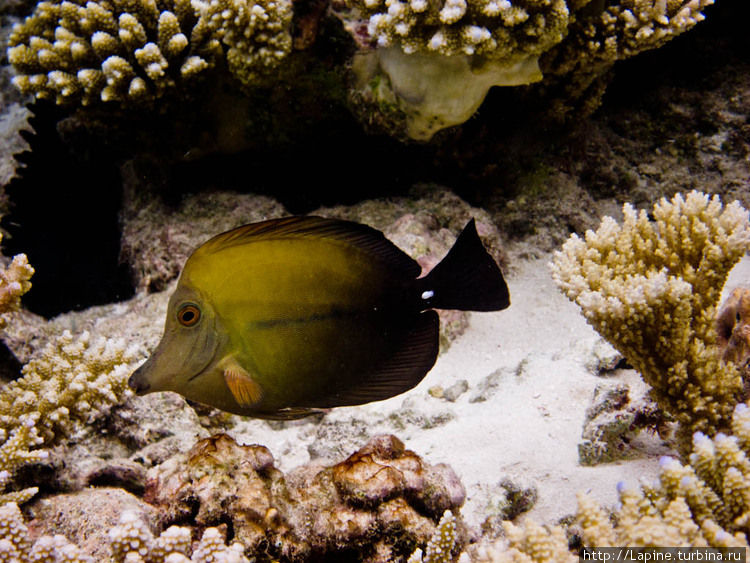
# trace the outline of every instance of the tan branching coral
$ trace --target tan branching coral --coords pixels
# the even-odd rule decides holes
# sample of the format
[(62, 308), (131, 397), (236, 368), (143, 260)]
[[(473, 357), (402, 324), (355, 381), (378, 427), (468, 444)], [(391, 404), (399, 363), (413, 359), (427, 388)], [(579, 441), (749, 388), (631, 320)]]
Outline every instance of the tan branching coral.
[(230, 71), (245, 84), (251, 84), (261, 78), (278, 65), (291, 50), (291, 38), (292, 6), (289, 0), (208, 0), (195, 31), (196, 36), (207, 34), (220, 40), (227, 49), (226, 58)]
[(562, 40), (568, 25), (568, 9), (564, 0), (519, 0), (512, 3), (507, 0), (449, 0), (434, 2), (423, 0), (351, 0), (351, 5), (357, 8), (368, 20), (368, 32), (379, 47), (398, 46), (408, 55), (419, 52), (436, 53), (447, 56), (466, 55), (478, 55), (515, 62), (531, 56), (537, 56)]
[[(113, 563), (210, 563), (220, 561), (226, 563), (249, 563), (249, 559), (244, 556), (243, 547), (237, 542), (227, 546), (221, 533), (215, 528), (207, 528), (193, 550), (190, 529), (173, 526), (155, 537), (133, 512), (124, 511), (119, 524), (110, 530), (109, 541)], [(83, 553), (79, 547), (71, 543), (63, 535), (45, 536), (32, 540), (17, 504), (8, 503), (0, 507), (0, 560), (14, 562), (61, 563), (93, 563), (93, 558)]]
[(574, 234), (555, 255), (551, 266), (554, 279), (563, 292), (580, 306), (588, 322), (625, 357), (652, 387), (652, 395), (661, 407), (675, 416), (680, 425), (681, 446), (685, 449), (694, 430), (712, 434), (728, 425), (733, 406), (737, 403), (741, 382), (737, 366), (722, 361), (714, 325), (718, 300), (728, 272), (750, 247), (750, 229), (747, 212), (736, 202), (724, 207), (717, 196), (712, 197), (693, 191), (684, 198), (678, 194), (671, 200), (662, 199), (653, 209), (654, 222), (644, 210), (638, 213), (629, 205), (623, 207), (624, 221), (620, 226), (613, 218), (605, 217), (598, 231), (588, 231), (583, 240)]
[[(5, 268), (0, 267), (0, 330), (4, 327), (6, 322), (5, 313), (17, 310), (20, 306), (20, 297), (31, 288), (31, 284), (30, 279), (34, 273), (34, 269), (29, 263), (25, 254), (20, 254), (15, 256)], [(2, 236), (0, 233), (0, 241), (2, 241)]]
[[(22, 465), (42, 458), (47, 454), (34, 448), (51, 441), (57, 436), (71, 433), (79, 423), (92, 421), (130, 394), (126, 379), (137, 362), (143, 359), (143, 352), (135, 347), (128, 347), (124, 342), (92, 337), (87, 331), (75, 338), (67, 330), (42, 351), (39, 357), (30, 361), (22, 370), (22, 377), (5, 385), (0, 391), (0, 485), (7, 486), (14, 471)], [(24, 502), (36, 492), (33, 488), (0, 496), (0, 501)]]
[(572, 15), (572, 22), (566, 39), (545, 54), (542, 64), (544, 73), (563, 78), (561, 84), (568, 100), (584, 96), (585, 112), (591, 112), (598, 106), (604, 85), (594, 85), (619, 60), (625, 59), (647, 50), (658, 48), (704, 19), (703, 10), (715, 0), (606, 0), (600, 9), (587, 0), (568, 0)]
[[(740, 547), (748, 549), (747, 537), (750, 531), (750, 409), (743, 402), (735, 407), (731, 423), (732, 435), (719, 434), (712, 440), (700, 432), (695, 433), (688, 466), (666, 456), (660, 460), (660, 473), (657, 481), (633, 488), (618, 484), (619, 507), (612, 512), (606, 510), (587, 495), (579, 494), (575, 528), (584, 547), (614, 547), (619, 546), (642, 547), (686, 546), (697, 547)], [(523, 524), (504, 523), (506, 539), (493, 545), (474, 548), (475, 561), (498, 563), (513, 562), (571, 562), (579, 560), (577, 556), (569, 552), (565, 531), (561, 526), (544, 527), (528, 518)]]
[(229, 67), (242, 80), (251, 81), (256, 73), (275, 65), (290, 50), (291, 3), (284, 0), (212, 0), (206, 3), (187, 0), (64, 0), (60, 2), (40, 2), (32, 15), (14, 28), (9, 40), (8, 58), (18, 73), (13, 82), (21, 91), (34, 94), (38, 98), (53, 99), (60, 103), (79, 102), (85, 105), (97, 101), (140, 102), (151, 101), (177, 86), (186, 84), (224, 60), (226, 48)]
[(452, 552), (456, 543), (456, 525), (455, 518), (450, 510), (444, 512), (439, 522), (436, 530), (426, 547), (424, 554), (420, 548), (417, 548), (407, 561), (407, 563), (451, 563), (453, 559)]

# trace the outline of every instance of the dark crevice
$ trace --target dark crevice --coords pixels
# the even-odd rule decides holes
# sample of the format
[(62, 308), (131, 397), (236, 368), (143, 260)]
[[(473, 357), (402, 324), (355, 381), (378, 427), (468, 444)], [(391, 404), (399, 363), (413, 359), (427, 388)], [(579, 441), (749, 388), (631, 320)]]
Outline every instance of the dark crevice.
[(22, 300), (28, 309), (47, 318), (72, 310), (81, 310), (91, 306), (126, 299), (134, 294), (128, 268), (119, 262), (120, 242), (119, 212), (121, 201), (121, 185), (117, 163), (94, 147), (85, 154), (70, 151), (57, 133), (56, 124), (64, 112), (47, 104), (38, 103), (33, 106), (34, 116), (30, 122), (37, 133), (30, 138), (31, 151), (18, 156), (25, 166), (20, 177), (15, 178), (7, 188), (11, 204), (10, 213), (3, 218), (2, 225), (7, 234), (3, 241), (3, 253), (7, 256), (25, 252), (36, 271), (32, 279), (32, 288)]

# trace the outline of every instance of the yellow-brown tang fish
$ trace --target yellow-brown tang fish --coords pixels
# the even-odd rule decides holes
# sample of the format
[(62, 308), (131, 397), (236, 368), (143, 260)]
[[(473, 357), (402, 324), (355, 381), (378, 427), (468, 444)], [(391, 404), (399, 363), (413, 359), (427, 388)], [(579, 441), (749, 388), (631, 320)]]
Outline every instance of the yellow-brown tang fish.
[(176, 391), (187, 398), (234, 413), (264, 418), (289, 419), (305, 416), (323, 408), (361, 404), (393, 397), (416, 386), (435, 363), (438, 351), (439, 318), (433, 308), (484, 311), (501, 310), (509, 305), (509, 293), (501, 272), (480, 241), (473, 220), (469, 222), (446, 257), (428, 274), (420, 279), (421, 267), (375, 229), (353, 222), (315, 217), (292, 217), (246, 225), (214, 237), (194, 251), (185, 264), (176, 289), (169, 302), (163, 337), (152, 356), (133, 373), (128, 384), (139, 394), (160, 391)]

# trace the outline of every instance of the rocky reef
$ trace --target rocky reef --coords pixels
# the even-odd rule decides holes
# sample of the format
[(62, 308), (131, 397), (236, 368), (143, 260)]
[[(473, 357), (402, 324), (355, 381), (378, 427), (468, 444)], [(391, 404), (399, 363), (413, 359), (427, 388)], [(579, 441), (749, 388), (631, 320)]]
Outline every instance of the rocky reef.
[[(546, 103), (549, 114), (562, 114), (574, 104), (589, 113), (598, 105), (604, 86), (604, 76), (615, 62), (660, 46), (704, 19), (703, 11), (713, 0), (693, 0), (682, 2), (608, 2), (597, 6), (589, 2), (450, 0), (433, 4), (419, 0), (410, 2), (344, 1), (331, 3), (329, 15), (324, 4), (308, 10), (287, 1), (214, 0), (207, 2), (138, 0), (90, 2), (66, 1), (40, 2), (26, 19), (15, 26), (9, 38), (8, 59), (17, 72), (12, 82), (24, 93), (72, 105), (112, 104), (144, 105), (173, 92), (181, 103), (200, 103), (193, 95), (196, 80), (218, 84), (234, 81), (249, 92), (276, 82), (282, 85), (306, 80), (304, 73), (320, 68), (303, 61), (317, 34), (321, 42), (340, 41), (339, 36), (325, 37), (324, 18), (338, 17), (349, 34), (349, 55), (344, 54), (328, 90), (307, 93), (338, 98), (342, 89), (348, 91), (349, 109), (365, 123), (405, 139), (428, 140), (439, 130), (465, 122), (477, 111), (491, 86), (516, 86), (541, 82), (544, 88), (558, 90)], [(242, 106), (252, 101), (239, 95), (232, 98)], [(351, 78), (343, 69), (351, 64)]]
[[(410, 2), (365, 0), (275, 2), (152, 0), (14, 1), (0, 5), (0, 208), (3, 255), (0, 261), (0, 561), (367, 561), (371, 562), (576, 561), (582, 545), (748, 546), (748, 275), (748, 217), (750, 65), (741, 3), (550, 0)], [(441, 313), (441, 356), (422, 384), (403, 396), (294, 421), (262, 421), (233, 416), (167, 393), (135, 398), (125, 380), (158, 341), (169, 295), (187, 255), (209, 237), (242, 224), (295, 212), (360, 221), (377, 228), (429, 271), (444, 255), (471, 216), (482, 239), (509, 279), (513, 306), (500, 314)], [(120, 262), (123, 286), (98, 276), (105, 261)], [(95, 300), (89, 282), (108, 297)]]

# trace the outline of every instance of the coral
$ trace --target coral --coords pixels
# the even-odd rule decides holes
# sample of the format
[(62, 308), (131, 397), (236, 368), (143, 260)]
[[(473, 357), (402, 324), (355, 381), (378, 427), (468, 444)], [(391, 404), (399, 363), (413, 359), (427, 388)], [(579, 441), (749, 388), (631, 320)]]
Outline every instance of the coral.
[[(598, 4), (587, 0), (485, 0), (345, 0), (339, 14), (349, 31), (362, 46), (377, 48), (353, 66), (356, 78), (353, 90), (354, 107), (370, 122), (380, 123), (381, 127), (417, 140), (428, 140), (440, 129), (465, 122), (477, 109), (491, 86), (509, 86), (529, 84), (543, 80), (542, 91), (552, 89), (550, 114), (564, 116), (570, 109), (569, 104), (582, 98), (583, 114), (596, 109), (604, 89), (603, 78), (615, 62), (660, 46), (705, 18), (701, 11), (714, 0), (655, 1), (651, 0), (607, 0)], [(451, 79), (462, 86), (450, 85)]]
[(242, 81), (252, 82), (258, 73), (277, 64), (290, 49), (291, 6), (289, 2), (272, 0), (253, 3), (248, 0), (214, 0), (204, 3), (193, 3), (189, 0), (101, 0), (97, 2), (82, 0), (64, 0), (60, 2), (40, 2), (31, 16), (15, 27), (9, 41), (8, 58), (18, 74), (12, 81), (22, 92), (32, 93), (39, 99), (53, 99), (58, 103), (80, 102), (85, 105), (98, 101), (113, 101), (135, 103), (154, 100), (180, 85), (188, 84), (207, 70), (216, 66), (226, 57), (229, 68)]
[(653, 209), (654, 222), (644, 210), (638, 213), (629, 205), (623, 206), (624, 222), (619, 226), (613, 218), (605, 217), (597, 231), (588, 231), (583, 240), (574, 234), (555, 255), (551, 267), (554, 279), (562, 291), (580, 306), (588, 322), (624, 356), (652, 388), (652, 396), (662, 409), (672, 414), (680, 424), (680, 446), (684, 451), (689, 445), (689, 437), (695, 430), (712, 434), (727, 426), (741, 386), (737, 366), (722, 361), (714, 325), (717, 301), (728, 272), (750, 246), (750, 229), (747, 212), (737, 202), (723, 207), (717, 196), (712, 197), (693, 191), (684, 198), (678, 194), (670, 202), (663, 198)]
[(291, 36), (292, 6), (289, 0), (208, 0), (206, 10), (202, 14), (194, 33), (199, 36), (205, 35), (218, 38), (227, 48), (226, 57), (229, 69), (243, 84), (250, 84), (258, 80), (271, 69), (275, 68), (291, 50)]
[(703, 10), (715, 0), (608, 0), (600, 7), (593, 9), (595, 4), (585, 0), (573, 0), (568, 2), (573, 18), (566, 39), (545, 54), (541, 63), (545, 76), (550, 75), (559, 79), (559, 83), (565, 94), (562, 100), (558, 100), (558, 111), (565, 114), (569, 109), (564, 108), (564, 101), (579, 98), (586, 95), (584, 113), (590, 113), (597, 107), (604, 91), (604, 84), (597, 84), (616, 61), (625, 59), (647, 50), (658, 48), (704, 19)]
[[(190, 518), (199, 526), (211, 526), (230, 521), (235, 538), (251, 550), (266, 549), (270, 556), (287, 560), (303, 560), (309, 558), (333, 558), (344, 553), (358, 553), (361, 561), (389, 561), (408, 555), (417, 544), (426, 544), (435, 533), (437, 521), (446, 510), (456, 511), (464, 501), (465, 492), (452, 471), (444, 466), (429, 466), (393, 436), (378, 436), (341, 463), (328, 467), (309, 465), (284, 476), (275, 466), (270, 452), (262, 446), (240, 446), (224, 433), (198, 442), (189, 453), (150, 470), (145, 498), (162, 510), (168, 523)], [(444, 540), (455, 525), (460, 531), (462, 524), (446, 522)], [(456, 532), (456, 544), (459, 549), (465, 540), (463, 533)]]
[[(0, 490), (4, 490), (8, 486), (15, 471), (20, 467), (27, 464), (43, 460), (47, 457), (47, 451), (30, 449), (43, 443), (42, 439), (38, 434), (33, 417), (23, 417), (17, 426), (10, 431), (4, 430), (0, 431), (3, 441), (0, 445)], [(21, 490), (0, 494), (0, 504), (11, 502), (22, 504), (35, 495), (38, 490), (36, 486)]]
[(446, 510), (438, 524), (437, 529), (428, 543), (424, 555), (419, 547), (409, 558), (407, 563), (450, 563), (452, 560), (452, 552), (456, 542), (456, 529), (455, 518), (450, 510)]
[[(711, 439), (699, 432), (695, 433), (688, 466), (668, 457), (661, 458), (659, 479), (654, 483), (642, 485), (638, 490), (618, 483), (619, 507), (610, 514), (584, 493), (579, 493), (576, 520), (583, 547), (614, 547), (619, 546), (642, 547), (683, 546), (704, 547), (748, 547), (747, 536), (750, 532), (750, 496), (748, 492), (750, 481), (750, 408), (745, 404), (738, 404), (734, 409), (731, 425), (733, 435), (720, 434)], [(565, 532), (561, 526), (546, 528), (528, 519), (521, 527), (508, 522), (504, 524), (507, 542), (476, 549), (477, 561), (505, 562), (510, 561), (542, 562), (547, 561), (576, 561), (577, 557), (568, 552)]]
[(110, 530), (109, 535), (113, 559), (114, 563), (130, 563), (134, 561), (140, 561), (152, 563), (169, 563), (185, 562), (208, 563), (214, 561), (223, 561), (227, 563), (250, 563), (244, 555), (244, 547), (237, 541), (226, 547), (223, 536), (217, 528), (207, 528), (193, 551), (192, 558), (188, 559), (191, 549), (191, 530), (185, 527), (171, 526), (155, 538), (148, 528), (133, 512), (126, 511), (121, 514), (120, 524)]
[(658, 429), (663, 418), (656, 404), (647, 398), (647, 386), (642, 381), (638, 387), (621, 383), (615, 384), (604, 383), (596, 386), (592, 403), (586, 412), (581, 441), (578, 445), (579, 461), (582, 465), (593, 465), (637, 457), (640, 434), (643, 429)]
[(743, 378), (745, 382), (745, 394), (747, 395), (747, 389), (750, 366), (750, 288), (735, 288), (721, 306), (716, 319), (716, 331), (718, 335), (718, 344), (722, 352), (722, 359), (726, 362), (731, 362), (743, 369)]
[[(411, 139), (428, 140), (440, 129), (463, 123), (476, 112), (491, 86), (510, 86), (527, 84), (542, 80), (537, 57), (564, 38), (568, 25), (569, 12), (564, 0), (522, 0), (512, 3), (506, 0), (449, 0), (434, 2), (423, 0), (350, 0), (344, 3), (350, 11), (340, 14), (344, 21), (351, 20), (351, 12), (366, 21), (367, 38), (378, 47), (373, 52), (358, 56), (353, 67), (356, 80), (353, 92), (356, 107), (361, 104), (372, 114), (383, 114), (386, 120), (403, 121), (403, 133)], [(355, 33), (366, 25), (349, 22), (348, 27)]]
[(0, 506), (0, 548), (0, 561), (35, 561), (41, 563), (55, 563), (61, 561), (72, 563), (92, 563), (93, 559), (81, 553), (77, 546), (71, 544), (63, 535), (43, 536), (32, 542), (18, 505), (12, 502)]
[(347, 3), (366, 18), (368, 34), (379, 47), (398, 46), (405, 54), (422, 53), (435, 53), (445, 56), (476, 55), (509, 62), (537, 56), (562, 40), (568, 25), (568, 9), (564, 0), (522, 0), (512, 3), (506, 0), (448, 0), (437, 2), (422, 0), (351, 0)]
[[(172, 526), (155, 538), (150, 531), (133, 512), (127, 510), (122, 513), (120, 523), (109, 530), (109, 542), (113, 563), (190, 563), (209, 563), (219, 561), (227, 563), (248, 563), (243, 547), (237, 543), (227, 546), (221, 533), (215, 528), (206, 529), (191, 555), (191, 529)], [(16, 503), (7, 503), (0, 508), (0, 561), (34, 561), (40, 563), (93, 563), (94, 559), (81, 551), (79, 547), (71, 543), (63, 536), (58, 534), (54, 536), (44, 535), (33, 541)]]
[(501, 540), (474, 548), (472, 560), (477, 563), (575, 563), (579, 557), (569, 551), (567, 539), (563, 528), (559, 526), (546, 527), (542, 526), (531, 519), (526, 519), (520, 524), (504, 522), (505, 540)]
[[(130, 393), (126, 383), (127, 376), (144, 354), (135, 347), (127, 347), (124, 342), (102, 338), (94, 339), (87, 331), (75, 338), (67, 330), (55, 341), (48, 344), (39, 357), (32, 360), (22, 368), (22, 377), (5, 385), (0, 391), (0, 467), (3, 472), (2, 484), (6, 484), (12, 472), (21, 465), (40, 459), (44, 454), (30, 449), (45, 443), (51, 443), (55, 436), (71, 433), (79, 422), (89, 422), (106, 411), (111, 406), (120, 402)], [(28, 499), (33, 493), (28, 490), (15, 494), (19, 502)]]
[[(25, 254), (20, 254), (15, 256), (9, 264), (4, 268), (0, 269), (0, 330), (7, 324), (3, 314), (20, 309), (20, 297), (31, 288), (31, 284), (30, 279), (34, 273), (34, 269), (29, 263)], [(2, 241), (2, 236), (0, 233), (0, 241)]]

